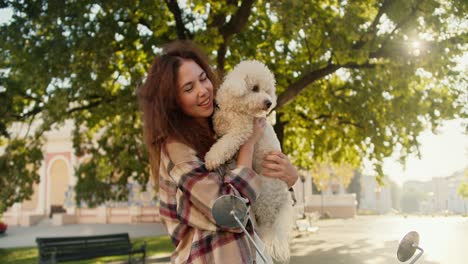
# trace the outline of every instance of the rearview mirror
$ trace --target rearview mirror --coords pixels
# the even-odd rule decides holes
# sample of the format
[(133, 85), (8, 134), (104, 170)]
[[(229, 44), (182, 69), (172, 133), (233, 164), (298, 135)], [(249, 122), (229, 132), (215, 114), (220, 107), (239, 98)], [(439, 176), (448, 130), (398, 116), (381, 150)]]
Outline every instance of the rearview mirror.
[(237, 196), (231, 195), (223, 195), (217, 198), (212, 208), (212, 214), (217, 225), (226, 228), (241, 228), (244, 233), (255, 247), (257, 252), (266, 264), (267, 262), (266, 258), (254, 240), (249, 234), (245, 228), (248, 218), (249, 207), (247, 205), (247, 200), (243, 198)]
[(400, 242), (397, 253), (397, 257), (400, 262), (405, 262), (411, 258), (414, 254), (417, 249), (421, 251), (410, 263), (411, 264), (415, 263), (424, 252), (424, 250), (423, 249), (419, 247), (419, 235), (416, 231), (412, 231), (408, 233), (407, 233)]
[(216, 223), (221, 227), (230, 228), (238, 228), (239, 224), (234, 217), (234, 215), (238, 218), (241, 223), (245, 224), (248, 218), (248, 208), (246, 202), (243, 198), (237, 196), (231, 195), (223, 195), (216, 200), (212, 208), (212, 213)]

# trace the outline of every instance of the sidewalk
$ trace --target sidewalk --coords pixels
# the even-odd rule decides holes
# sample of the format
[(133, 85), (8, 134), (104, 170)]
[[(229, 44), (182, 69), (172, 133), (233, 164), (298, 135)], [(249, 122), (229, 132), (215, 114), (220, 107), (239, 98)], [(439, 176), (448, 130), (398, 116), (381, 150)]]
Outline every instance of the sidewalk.
[(28, 227), (8, 227), (6, 234), (0, 237), (0, 248), (6, 248), (23, 247), (36, 246), (35, 237), (75, 236), (86, 235), (99, 235), (117, 233), (129, 233), (131, 238), (164, 235), (167, 233), (163, 225), (159, 223), (139, 223), (137, 224), (79, 224), (59, 226), (40, 225)]

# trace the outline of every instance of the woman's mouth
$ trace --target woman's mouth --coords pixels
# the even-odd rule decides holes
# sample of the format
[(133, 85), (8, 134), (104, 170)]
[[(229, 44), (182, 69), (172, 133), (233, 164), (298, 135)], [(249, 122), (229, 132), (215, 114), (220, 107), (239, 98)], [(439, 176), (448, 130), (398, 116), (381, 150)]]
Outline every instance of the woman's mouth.
[(207, 99), (197, 105), (203, 107), (205, 106), (208, 106), (209, 105), (211, 101), (210, 97), (207, 98)]

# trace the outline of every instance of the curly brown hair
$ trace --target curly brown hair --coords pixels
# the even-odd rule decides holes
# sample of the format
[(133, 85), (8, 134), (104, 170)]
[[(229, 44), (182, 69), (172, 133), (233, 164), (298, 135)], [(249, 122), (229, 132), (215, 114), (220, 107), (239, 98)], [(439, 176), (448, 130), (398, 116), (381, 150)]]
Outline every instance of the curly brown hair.
[(143, 85), (138, 89), (138, 97), (140, 108), (142, 112), (144, 141), (148, 149), (150, 159), (151, 173), (154, 184), (158, 186), (161, 147), (164, 142), (169, 136), (195, 149), (201, 159), (205, 154), (214, 142), (214, 133), (212, 129), (201, 126), (194, 118), (186, 115), (179, 106), (177, 96), (177, 88), (178, 72), (183, 60), (192, 60), (198, 64), (205, 72), (208, 78), (213, 84), (215, 94), (219, 84), (218, 79), (214, 71), (211, 67), (208, 59), (202, 51), (192, 42), (185, 40), (179, 40), (168, 44), (164, 48), (162, 54), (156, 56), (148, 73), (147, 78)]

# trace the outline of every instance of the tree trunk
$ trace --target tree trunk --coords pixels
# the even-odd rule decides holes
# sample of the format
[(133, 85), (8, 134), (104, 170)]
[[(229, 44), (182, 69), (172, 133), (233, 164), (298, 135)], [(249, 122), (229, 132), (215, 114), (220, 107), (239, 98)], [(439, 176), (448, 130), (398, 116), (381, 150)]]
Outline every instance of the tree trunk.
[(283, 115), (279, 112), (276, 112), (276, 121), (273, 127), (276, 134), (279, 140), (281, 147), (282, 151), (283, 149), (284, 131), (285, 123), (281, 121), (281, 116)]

